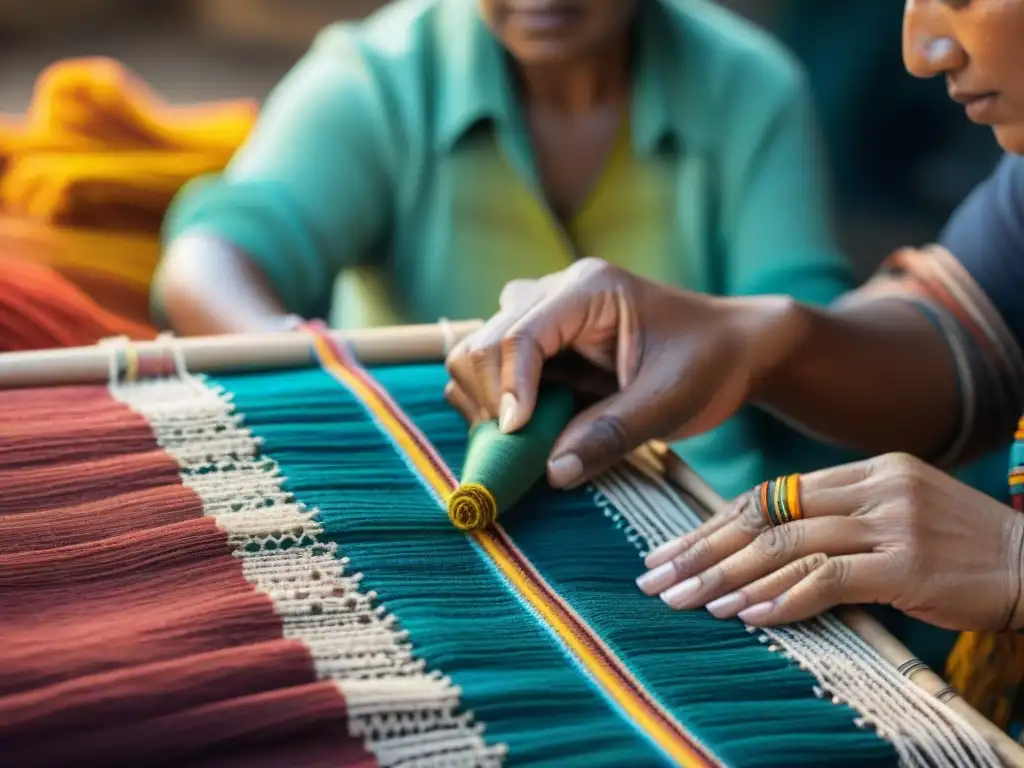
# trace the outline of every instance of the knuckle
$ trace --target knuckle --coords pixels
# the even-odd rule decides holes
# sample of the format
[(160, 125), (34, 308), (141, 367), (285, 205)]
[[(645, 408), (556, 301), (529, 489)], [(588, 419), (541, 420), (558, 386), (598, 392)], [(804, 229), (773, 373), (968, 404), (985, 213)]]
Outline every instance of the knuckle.
[(630, 442), (629, 432), (618, 416), (610, 414), (602, 414), (592, 422), (590, 440), (597, 445), (602, 452), (619, 456), (624, 455), (633, 447)]
[(475, 346), (475, 336), (472, 335), (466, 338), (452, 349), (446, 358), (445, 363), (445, 367), (448, 373), (454, 376), (462, 371), (467, 367), (469, 355)]
[(803, 578), (809, 575), (823, 566), (828, 562), (828, 556), (823, 553), (815, 553), (800, 559), (793, 565), (799, 577)]
[(490, 361), (492, 354), (492, 350), (486, 346), (477, 346), (469, 351), (466, 358), (470, 366), (477, 368), (487, 365)]
[(537, 343), (533, 336), (527, 328), (518, 328), (508, 332), (499, 342), (502, 355), (514, 356), (526, 353), (532, 353), (537, 347)]
[(768, 528), (760, 533), (754, 541), (754, 546), (760, 555), (769, 560), (790, 560), (795, 548), (795, 533), (785, 528)]
[(614, 281), (621, 272), (620, 268), (602, 259), (594, 257), (586, 257), (576, 262), (566, 274), (569, 285), (576, 285), (587, 291), (599, 286), (603, 286), (610, 282)]
[(527, 296), (532, 295), (538, 285), (537, 281), (526, 279), (514, 279), (505, 284), (499, 296), (499, 305), (503, 308), (510, 309), (514, 307), (525, 300)]
[(823, 591), (832, 594), (841, 594), (846, 586), (849, 576), (849, 570), (846, 561), (841, 559), (827, 559), (817, 568), (816, 579), (819, 586)]
[(578, 274), (582, 276), (588, 276), (602, 274), (614, 269), (614, 266), (605, 260), (592, 256), (588, 256), (578, 260), (575, 265)]
[(737, 514), (739, 525), (744, 532), (750, 534), (756, 534), (765, 529), (766, 523), (759, 499), (756, 493), (751, 492), (738, 502), (739, 506)]
[(919, 475), (913, 474), (901, 474), (893, 479), (890, 489), (890, 493), (909, 510), (913, 510), (917, 508), (915, 501), (921, 496), (923, 489), (923, 480)]
[(915, 458), (908, 454), (901, 452), (893, 452), (879, 456), (872, 460), (872, 464), (873, 474), (888, 475), (910, 474), (918, 463)]
[(710, 559), (711, 553), (711, 548), (707, 539), (699, 539), (686, 551), (673, 559), (673, 566), (677, 575), (701, 567)]
[(878, 475), (884, 479), (887, 494), (903, 501), (911, 500), (919, 497), (925, 484), (924, 463), (914, 457), (904, 453), (891, 453), (878, 458), (879, 466)]

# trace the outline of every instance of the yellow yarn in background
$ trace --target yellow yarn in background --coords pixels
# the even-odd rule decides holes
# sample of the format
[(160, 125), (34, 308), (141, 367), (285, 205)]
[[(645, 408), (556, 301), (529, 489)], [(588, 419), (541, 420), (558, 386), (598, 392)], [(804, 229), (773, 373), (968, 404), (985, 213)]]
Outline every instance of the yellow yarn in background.
[(197, 176), (222, 170), (253, 129), (260, 106), (251, 98), (182, 106), (171, 105), (155, 94), (148, 85), (120, 63), (103, 57), (61, 60), (40, 73), (30, 106), (24, 116), (0, 117), (0, 262), (8, 252), (47, 265), (77, 285), (102, 306), (138, 321), (148, 320), (149, 287), (160, 255), (160, 228), (168, 206), (181, 187)]

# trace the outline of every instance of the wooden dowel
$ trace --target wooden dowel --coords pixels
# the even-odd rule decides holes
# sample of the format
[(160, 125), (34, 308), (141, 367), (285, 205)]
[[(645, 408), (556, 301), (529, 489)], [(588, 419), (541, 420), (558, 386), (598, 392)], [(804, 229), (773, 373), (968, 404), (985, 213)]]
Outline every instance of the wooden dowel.
[[(995, 751), (1005, 764), (1012, 767), (1024, 766), (1024, 748), (1001, 729), (979, 713), (949, 687), (943, 679), (927, 666), (922, 665), (909, 675), (910, 680), (929, 694), (937, 697), (976, 730)], [(913, 654), (872, 617), (862, 610), (850, 607), (844, 607), (832, 611), (834, 615), (891, 664), (896, 668), (915, 659)]]
[[(914, 684), (936, 698), (941, 694), (940, 701), (961, 717), (979, 733), (1007, 766), (1024, 768), (1024, 748), (1001, 729), (982, 715), (951, 689), (941, 676), (922, 664), (908, 677)], [(853, 607), (843, 607), (832, 611), (834, 615), (891, 664), (895, 668), (916, 660), (915, 656), (877, 621), (861, 609)], [(685, 491), (713, 515), (727, 511), (730, 504), (720, 496), (665, 444), (653, 443), (651, 447), (654, 454), (660, 459), (664, 476)]]
[[(189, 371), (197, 373), (222, 373), (310, 366), (315, 360), (311, 337), (303, 332), (196, 337), (129, 343), (142, 371), (169, 367), (172, 348), (180, 352)], [(478, 320), (445, 323), (387, 327), (331, 333), (339, 340), (350, 346), (358, 360), (368, 364), (441, 361), (454, 344), (483, 324)], [(85, 383), (99, 383), (108, 381), (111, 355), (119, 342), (107, 345), (0, 354), (0, 389)]]

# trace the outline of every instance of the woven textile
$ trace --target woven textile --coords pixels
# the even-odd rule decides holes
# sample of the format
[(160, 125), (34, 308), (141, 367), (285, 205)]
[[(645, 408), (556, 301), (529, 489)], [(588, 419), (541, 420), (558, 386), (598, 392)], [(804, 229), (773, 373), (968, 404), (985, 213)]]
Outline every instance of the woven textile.
[(678, 613), (636, 591), (640, 552), (677, 532), (691, 513), (639, 467), (620, 467), (593, 487), (562, 494), (539, 489), (492, 529), (467, 536), (451, 527), (441, 498), (466, 450), (465, 425), (441, 400), (442, 367), (399, 366), (364, 373), (322, 346), (323, 369), (206, 379), (186, 377), (150, 382), (0, 393), (0, 604), (0, 753), (14, 765), (114, 764), (431, 766), (490, 765), (614, 766), (681, 765), (996, 765), (992, 752), (954, 715), (887, 672), (832, 619), (763, 636), (700, 612)]

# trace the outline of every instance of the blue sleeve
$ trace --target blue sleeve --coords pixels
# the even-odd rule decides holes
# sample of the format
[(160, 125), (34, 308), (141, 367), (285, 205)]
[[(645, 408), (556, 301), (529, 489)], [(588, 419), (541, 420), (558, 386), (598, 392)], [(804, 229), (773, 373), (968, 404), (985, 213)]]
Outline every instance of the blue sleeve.
[(1024, 346), (1024, 158), (1008, 155), (1000, 163), (992, 175), (976, 188), (950, 219), (939, 241), (969, 273), (1002, 319), (1019, 347)]

